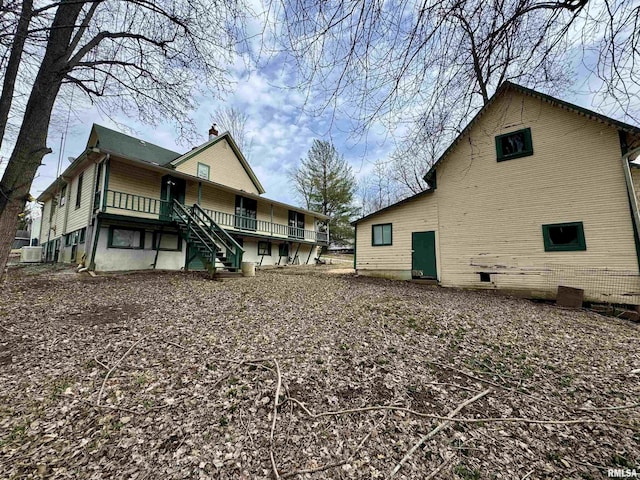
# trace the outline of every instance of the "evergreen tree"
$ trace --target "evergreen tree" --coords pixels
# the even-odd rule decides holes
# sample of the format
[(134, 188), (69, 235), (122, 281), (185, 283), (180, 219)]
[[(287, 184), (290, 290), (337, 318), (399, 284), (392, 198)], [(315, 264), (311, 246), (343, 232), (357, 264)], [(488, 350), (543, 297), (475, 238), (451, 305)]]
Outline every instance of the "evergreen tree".
[(339, 153), (331, 142), (314, 139), (306, 158), (302, 159), (298, 168), (292, 172), (291, 177), (295, 190), (305, 202), (307, 209), (322, 213), (330, 217), (329, 226), (330, 242), (340, 244), (348, 243), (353, 240), (353, 229), (349, 222), (356, 212), (353, 203), (356, 186), (355, 178), (351, 168)]

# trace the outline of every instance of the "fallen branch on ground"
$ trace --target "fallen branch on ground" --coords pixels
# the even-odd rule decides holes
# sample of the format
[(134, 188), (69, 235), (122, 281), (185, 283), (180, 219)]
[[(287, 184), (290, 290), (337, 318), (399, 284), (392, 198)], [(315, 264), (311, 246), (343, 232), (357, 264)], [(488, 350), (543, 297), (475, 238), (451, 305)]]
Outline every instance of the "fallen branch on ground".
[(118, 366), (128, 355), (141, 341), (147, 338), (146, 335), (135, 342), (125, 353), (111, 368), (106, 374), (100, 389), (96, 403), (96, 406), (100, 406), (100, 403), (105, 386), (108, 379)]
[(464, 408), (482, 398), (491, 392), (491, 389), (487, 389), (475, 396), (463, 402), (447, 415), (447, 419), (421, 438), (407, 453), (395, 467), (390, 474), (391, 478), (401, 469), (404, 464), (422, 444), (437, 434), (441, 430), (446, 427), (451, 423), (450, 419), (454, 417)]
[(371, 436), (377, 429), (379, 425), (385, 421), (387, 414), (386, 412), (384, 416), (361, 441), (351, 455), (346, 459), (336, 462), (323, 465), (315, 468), (299, 470), (282, 474), (280, 478), (290, 478), (299, 475), (310, 474), (324, 471), (344, 465), (352, 461)]
[(636, 431), (640, 431), (640, 427), (630, 425), (591, 419), (551, 420), (542, 420), (519, 417), (497, 417), (475, 418), (451, 418), (439, 415), (425, 413), (417, 411), (404, 407), (389, 405), (369, 406), (365, 407), (317, 413), (313, 413), (301, 402), (293, 397), (286, 399), (295, 403), (300, 406), (305, 413), (312, 418), (316, 418), (328, 416), (337, 416), (346, 414), (357, 413), (372, 411), (387, 410), (404, 412), (418, 417), (439, 420), (448, 420), (452, 422), (467, 423), (480, 423), (507, 422), (535, 424), (561, 425), (582, 424), (600, 424), (630, 429)]
[(281, 374), (279, 364), (277, 360), (273, 358), (273, 362), (275, 366), (277, 378), (277, 382), (274, 400), (273, 405), (273, 416), (271, 429), (270, 434), (270, 441), (269, 450), (272, 467), (276, 480), (281, 478), (278, 472), (273, 449), (274, 441), (274, 435), (277, 418), (278, 401), (282, 382)]

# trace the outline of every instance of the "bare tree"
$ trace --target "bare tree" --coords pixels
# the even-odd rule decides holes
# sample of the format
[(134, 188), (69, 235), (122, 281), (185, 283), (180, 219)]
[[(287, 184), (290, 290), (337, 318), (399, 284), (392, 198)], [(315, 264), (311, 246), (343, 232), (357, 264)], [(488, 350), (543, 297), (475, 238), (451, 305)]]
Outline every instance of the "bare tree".
[[(571, 85), (570, 61), (565, 54), (576, 42), (575, 30), (585, 29), (590, 14), (586, 0), (509, 0), (505, 1), (455, 0), (416, 2), (409, 0), (357, 0), (329, 3), (312, 0), (291, 0), (279, 9), (272, 7), (284, 20), (283, 46), (294, 58), (311, 93), (307, 107), (313, 113), (330, 109), (336, 114), (347, 114), (356, 119), (361, 133), (375, 122), (411, 125), (392, 158), (389, 173), (406, 194), (416, 193), (427, 187), (421, 177), (471, 117), (486, 103), (501, 83), (507, 80), (554, 93)], [(620, 23), (629, 26), (631, 19), (607, 27), (612, 33)], [(627, 17), (633, 16), (627, 7)]]
[[(31, 0), (13, 4), (17, 9), (7, 27), (11, 33), (9, 42), (0, 42), (11, 51), (2, 51), (4, 82), (0, 98), (1, 128), (0, 143), (6, 136), (7, 117), (19, 119), (12, 152), (0, 183), (0, 265), (5, 265), (19, 214), (24, 208), (32, 181), (44, 155), (52, 151), (47, 146), (47, 133), (52, 112), (61, 91), (75, 89), (105, 112), (119, 111), (152, 124), (163, 118), (173, 119), (182, 134), (190, 127), (186, 114), (190, 111), (194, 92), (204, 89), (215, 95), (228, 84), (226, 64), (230, 60), (245, 8), (240, 2), (220, 2), (214, 7), (208, 2), (196, 0), (151, 2), (146, 0), (61, 0), (34, 6)], [(18, 85), (25, 89), (26, 105), (14, 102)], [(17, 82), (21, 77), (30, 80)]]
[(211, 117), (211, 121), (220, 127), (222, 131), (229, 131), (246, 158), (250, 158), (251, 149), (252, 145), (252, 141), (247, 131), (247, 124), (249, 117), (246, 113), (235, 107), (218, 108)]
[(386, 207), (398, 201), (402, 198), (404, 192), (400, 189), (398, 184), (391, 176), (390, 171), (393, 165), (388, 161), (379, 160), (374, 163), (373, 171), (368, 175), (361, 178), (358, 184), (359, 199), (361, 204), (360, 215), (365, 216), (373, 212)]

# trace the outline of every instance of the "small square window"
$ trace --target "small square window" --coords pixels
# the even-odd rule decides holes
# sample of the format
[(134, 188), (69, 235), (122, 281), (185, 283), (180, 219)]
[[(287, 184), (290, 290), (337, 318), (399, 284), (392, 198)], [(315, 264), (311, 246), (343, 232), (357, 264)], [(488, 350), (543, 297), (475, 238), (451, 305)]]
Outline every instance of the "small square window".
[(144, 249), (144, 243), (145, 231), (141, 229), (133, 229), (117, 227), (110, 227), (109, 233), (108, 244), (108, 248), (119, 248), (140, 249)]
[(210, 179), (210, 169), (209, 165), (208, 165), (198, 162), (197, 167), (197, 177), (200, 178), (208, 180)]
[(372, 246), (385, 246), (392, 245), (392, 224), (387, 224), (372, 225)]
[(271, 256), (271, 243), (269, 242), (261, 241), (259, 242), (258, 243), (258, 255), (261, 256)]
[(570, 223), (549, 224), (542, 226), (544, 245), (545, 251), (582, 251), (586, 250), (586, 243), (584, 233), (583, 222), (572, 222)]
[(530, 128), (524, 129), (502, 135), (497, 136), (495, 140), (496, 144), (497, 158), (497, 162), (533, 155), (533, 149), (532, 145), (531, 132)]

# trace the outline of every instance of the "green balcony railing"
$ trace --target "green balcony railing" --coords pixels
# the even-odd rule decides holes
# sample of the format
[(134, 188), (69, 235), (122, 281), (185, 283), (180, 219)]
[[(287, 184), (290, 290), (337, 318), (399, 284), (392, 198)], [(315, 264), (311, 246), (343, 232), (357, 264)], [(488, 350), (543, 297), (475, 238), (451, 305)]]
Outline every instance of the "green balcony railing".
[(170, 208), (170, 204), (164, 200), (123, 192), (111, 190), (107, 190), (104, 199), (104, 206), (119, 209), (156, 215), (160, 215), (166, 209)]
[[(276, 237), (319, 243), (328, 243), (328, 236), (326, 232), (315, 231), (257, 219), (208, 209), (203, 209), (218, 225), (232, 229)], [(112, 208), (154, 215), (161, 219), (171, 219), (171, 204), (165, 200), (112, 190), (106, 190), (103, 200), (103, 208)], [(94, 200), (99, 202), (100, 192), (97, 192)]]
[(324, 232), (309, 230), (291, 226), (261, 220), (251, 217), (236, 215), (208, 209), (204, 209), (207, 214), (219, 225), (236, 229), (279, 237), (285, 237), (294, 240), (299, 240), (322, 243), (328, 243), (328, 234)]

